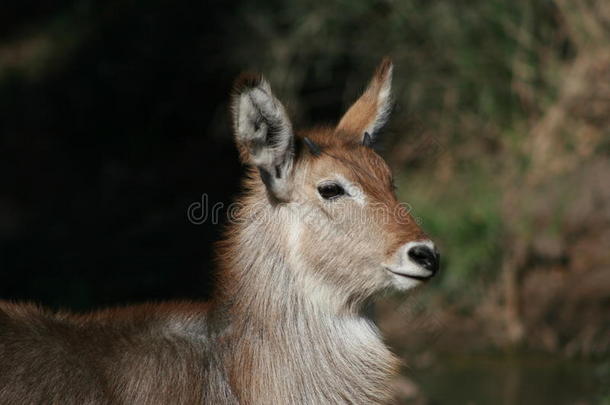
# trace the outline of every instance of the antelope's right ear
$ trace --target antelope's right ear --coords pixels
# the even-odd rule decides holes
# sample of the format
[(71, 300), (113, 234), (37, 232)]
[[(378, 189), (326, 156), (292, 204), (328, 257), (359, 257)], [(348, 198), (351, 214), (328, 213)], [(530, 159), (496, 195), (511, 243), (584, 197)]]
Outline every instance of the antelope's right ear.
[(292, 191), (292, 171), (294, 160), (294, 136), (291, 123), (282, 104), (275, 98), (267, 81), (261, 75), (243, 74), (236, 81), (234, 91), (231, 102), (234, 134), (236, 142), (242, 162), (256, 166), (270, 194), (280, 201), (289, 201)]
[(391, 109), (391, 87), (393, 64), (389, 58), (384, 58), (378, 67), (366, 90), (361, 96), (349, 109), (344, 115), (337, 126), (337, 130), (351, 134), (356, 142), (369, 146), (375, 139), (378, 132), (387, 120)]

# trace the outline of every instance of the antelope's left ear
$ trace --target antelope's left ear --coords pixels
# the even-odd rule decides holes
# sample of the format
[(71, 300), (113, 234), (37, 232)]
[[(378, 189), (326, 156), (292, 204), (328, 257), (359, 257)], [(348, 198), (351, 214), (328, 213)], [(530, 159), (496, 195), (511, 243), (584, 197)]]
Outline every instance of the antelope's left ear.
[(374, 75), (367, 88), (360, 98), (354, 103), (344, 115), (337, 126), (337, 130), (348, 134), (352, 134), (357, 137), (358, 142), (369, 144), (373, 141), (378, 132), (388, 119), (391, 108), (391, 85), (393, 65), (389, 58), (384, 58), (378, 67)]
[(292, 171), (294, 160), (294, 136), (291, 123), (282, 104), (273, 94), (267, 81), (261, 75), (243, 74), (236, 82), (231, 102), (232, 106), (234, 134), (242, 162), (258, 167), (261, 178), (271, 196), (280, 201), (289, 201), (292, 191)]

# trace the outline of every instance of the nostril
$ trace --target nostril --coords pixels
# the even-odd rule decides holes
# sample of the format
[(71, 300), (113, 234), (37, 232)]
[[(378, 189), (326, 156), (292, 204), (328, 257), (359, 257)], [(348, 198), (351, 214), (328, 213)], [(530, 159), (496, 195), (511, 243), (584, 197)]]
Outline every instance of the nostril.
[(408, 255), (411, 260), (421, 266), (434, 273), (438, 270), (439, 266), (439, 254), (426, 245), (417, 245), (408, 250)]

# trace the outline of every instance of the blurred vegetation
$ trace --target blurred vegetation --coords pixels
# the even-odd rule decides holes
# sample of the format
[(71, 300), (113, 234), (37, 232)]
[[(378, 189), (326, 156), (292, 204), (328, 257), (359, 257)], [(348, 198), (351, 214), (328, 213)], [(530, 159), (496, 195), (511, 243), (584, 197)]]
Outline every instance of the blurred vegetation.
[[(422, 309), (405, 314), (382, 310), (397, 303), (389, 299), (378, 315), (394, 344), (417, 341), (426, 342), (432, 332), (439, 346), (451, 348), (456, 339), (471, 348), (520, 346), (570, 354), (598, 354), (610, 352), (610, 3), (604, 0), (330, 1), (197, 2), (67, 0), (38, 9), (15, 3), (0, 16), (0, 125), (3, 189), (0, 195), (0, 223), (3, 271), (13, 274), (0, 292), (9, 297), (40, 300), (51, 305), (83, 308), (132, 300), (199, 296), (207, 284), (200, 273), (211, 264), (210, 242), (218, 237), (216, 228), (187, 224), (184, 215), (187, 206), (205, 192), (226, 203), (236, 191), (239, 174), (227, 126), (226, 101), (233, 76), (245, 68), (264, 72), (299, 124), (333, 123), (359, 92), (382, 55), (395, 59), (395, 112), (383, 136), (382, 152), (398, 172), (400, 194), (442, 248), (442, 277), (413, 298)], [(418, 318), (437, 319), (435, 325), (417, 330)], [(224, 167), (224, 176), (209, 176)]]

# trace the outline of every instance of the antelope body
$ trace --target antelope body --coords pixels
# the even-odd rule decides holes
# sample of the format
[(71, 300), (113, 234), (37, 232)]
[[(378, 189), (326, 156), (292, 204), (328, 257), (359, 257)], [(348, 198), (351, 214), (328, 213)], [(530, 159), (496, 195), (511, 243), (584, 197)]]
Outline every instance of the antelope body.
[(391, 174), (385, 162), (369, 146), (389, 114), (392, 65), (386, 59), (379, 67), (365, 92), (334, 128), (324, 128), (295, 135), (284, 108), (261, 77), (245, 76), (238, 80), (232, 101), (235, 138), (243, 162), (249, 166), (239, 212), (228, 228), (226, 237), (219, 245), (218, 287), (212, 300), (206, 303), (187, 302), (148, 304), (81, 315), (52, 313), (28, 304), (0, 303), (0, 404), (367, 404), (388, 402), (392, 395), (389, 383), (397, 368), (397, 360), (381, 341), (375, 326), (360, 314), (364, 301), (388, 288), (410, 289), (433, 275), (438, 267), (438, 253), (394, 195)]

